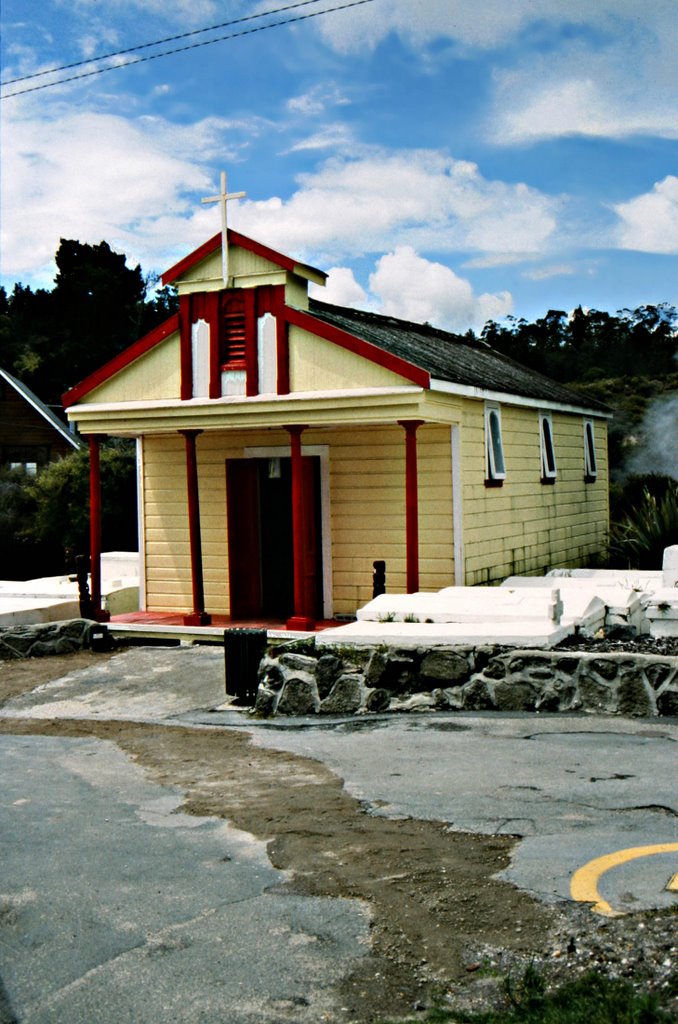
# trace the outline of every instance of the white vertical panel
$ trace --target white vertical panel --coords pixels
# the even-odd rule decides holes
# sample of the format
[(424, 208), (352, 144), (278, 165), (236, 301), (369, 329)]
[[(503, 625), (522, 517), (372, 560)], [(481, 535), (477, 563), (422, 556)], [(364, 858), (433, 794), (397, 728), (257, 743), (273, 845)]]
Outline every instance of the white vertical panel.
[(209, 397), (209, 355), (210, 333), (208, 323), (202, 318), (192, 324), (191, 340), (192, 344), (192, 366), (193, 398)]
[(258, 366), (259, 394), (275, 394), (277, 390), (277, 347), (276, 340), (277, 330), (276, 319), (271, 313), (267, 313), (258, 319)]

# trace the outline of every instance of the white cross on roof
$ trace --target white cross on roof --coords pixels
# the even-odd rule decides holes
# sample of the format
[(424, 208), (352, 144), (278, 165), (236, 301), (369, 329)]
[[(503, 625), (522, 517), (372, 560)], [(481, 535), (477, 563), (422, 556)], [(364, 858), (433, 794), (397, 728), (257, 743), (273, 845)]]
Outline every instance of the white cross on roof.
[(222, 275), (225, 287), (228, 287), (229, 282), (228, 267), (228, 245), (227, 222), (227, 201), (240, 198), (247, 196), (245, 192), (240, 192), (228, 194), (226, 183), (226, 173), (221, 171), (220, 182), (220, 194), (213, 196), (204, 198), (201, 200), (203, 204), (207, 203), (218, 202), (221, 206), (222, 236)]

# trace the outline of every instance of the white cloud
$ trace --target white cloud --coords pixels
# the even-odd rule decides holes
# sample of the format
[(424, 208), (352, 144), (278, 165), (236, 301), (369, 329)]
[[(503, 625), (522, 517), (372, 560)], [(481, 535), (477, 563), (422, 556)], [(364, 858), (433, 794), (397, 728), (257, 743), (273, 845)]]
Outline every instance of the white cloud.
[(424, 259), (409, 246), (401, 246), (380, 258), (369, 280), (370, 290), (377, 300), (379, 312), (415, 322), (429, 322), (435, 326), (463, 333), (470, 327), (480, 327), (488, 320), (505, 316), (512, 308), (512, 296), (508, 293), (474, 295), (471, 284), (444, 265)]
[(369, 303), (367, 293), (357, 281), (351, 269), (344, 267), (334, 267), (329, 270), (325, 286), (311, 285), (310, 293), (313, 297), (332, 304), (356, 308), (365, 308)]
[[(573, 134), (603, 137), (623, 137), (639, 133), (678, 138), (678, 123), (675, 116), (675, 97), (678, 84), (678, 21), (672, 0), (645, 0), (641, 8), (637, 0), (541, 0), (484, 0), (480, 8), (476, 0), (431, 0), (415, 5), (409, 0), (382, 0), (353, 10), (350, 17), (338, 13), (319, 20), (317, 28), (329, 45), (342, 53), (361, 52), (376, 45), (391, 33), (397, 33), (404, 45), (421, 51), (434, 41), (446, 40), (467, 58), (494, 49), (501, 51), (492, 117), (487, 120), (484, 131), (488, 141), (512, 144)], [(517, 63), (513, 47), (518, 40), (525, 45), (521, 62)]]
[(336, 86), (329, 86), (324, 84), (316, 86), (304, 94), (290, 98), (285, 105), (291, 113), (306, 116), (315, 116), (323, 113), (330, 107), (347, 105), (351, 103)]
[(374, 47), (392, 32), (397, 33), (406, 45), (420, 47), (436, 39), (450, 39), (466, 47), (489, 48), (505, 46), (529, 25), (588, 26), (610, 30), (625, 20), (637, 27), (641, 18), (643, 25), (659, 22), (663, 25), (674, 17), (675, 10), (670, 0), (646, 0), (640, 10), (637, 0), (566, 0), (510, 0), (483, 0), (481, 8), (476, 0), (428, 0), (424, 3), (412, 4), (411, 0), (380, 0), (379, 3), (353, 9), (350, 17), (337, 13), (318, 20), (317, 28), (327, 42), (340, 52), (349, 52)]
[(207, 118), (192, 125), (175, 125), (158, 118), (127, 119), (116, 115), (51, 107), (49, 116), (39, 108), (15, 106), (5, 104), (3, 114), (4, 161), (2, 180), (2, 240), (4, 276), (49, 283), (53, 257), (61, 236), (88, 242), (109, 241), (149, 269), (160, 266), (191, 244), (201, 242), (215, 230), (213, 214), (195, 204), (194, 192), (214, 193), (214, 177), (195, 161), (195, 152), (201, 152), (206, 160), (217, 155), (233, 159), (235, 146), (230, 153), (224, 138), (232, 139), (231, 123), (219, 118)]
[(350, 127), (341, 123), (327, 125), (318, 131), (307, 137), (298, 141), (285, 152), (289, 153), (305, 151), (331, 150), (338, 151), (352, 149), (355, 143), (353, 133)]
[(420, 250), (441, 252), (464, 251), (490, 253), (510, 259), (517, 255), (528, 256), (548, 249), (556, 226), (557, 201), (524, 185), (485, 180), (475, 164), (457, 160), (434, 150), (391, 151), (365, 148), (355, 159), (329, 159), (317, 171), (299, 176), (299, 188), (287, 201), (242, 204), (238, 215), (241, 228), (257, 237), (267, 237), (270, 244), (322, 255), (328, 261), (388, 250), (399, 244), (409, 244)]
[(621, 248), (665, 254), (678, 254), (678, 176), (668, 176), (661, 181), (655, 184), (652, 191), (636, 197), (624, 203), (617, 204), (614, 208), (622, 222), (618, 232), (618, 242)]

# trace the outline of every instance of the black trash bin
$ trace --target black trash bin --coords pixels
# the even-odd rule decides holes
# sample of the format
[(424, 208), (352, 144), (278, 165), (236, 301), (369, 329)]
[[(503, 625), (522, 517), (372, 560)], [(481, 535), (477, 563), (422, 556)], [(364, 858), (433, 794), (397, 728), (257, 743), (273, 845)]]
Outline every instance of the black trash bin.
[(250, 706), (255, 704), (258, 682), (258, 670), (260, 662), (265, 653), (267, 642), (267, 633), (265, 629), (247, 628), (230, 628), (224, 632), (225, 666), (225, 687), (227, 696), (235, 696), (237, 705)]

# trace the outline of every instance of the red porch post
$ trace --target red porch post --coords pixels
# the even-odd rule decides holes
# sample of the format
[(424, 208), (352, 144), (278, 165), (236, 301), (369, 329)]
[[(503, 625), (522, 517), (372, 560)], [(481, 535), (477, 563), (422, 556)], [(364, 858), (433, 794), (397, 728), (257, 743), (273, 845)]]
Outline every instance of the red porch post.
[(94, 619), (99, 622), (107, 622), (110, 618), (110, 612), (102, 610), (101, 587), (101, 486), (100, 463), (100, 446), (101, 438), (90, 434), (88, 438), (89, 452), (89, 484), (90, 506), (90, 554), (91, 598)]
[(180, 430), (185, 440), (189, 529), (193, 605), (193, 612), (184, 616), (184, 625), (209, 625), (212, 617), (205, 612), (202, 558), (197, 460), (196, 447), (196, 439), (202, 430)]
[(291, 449), (292, 515), (294, 579), (294, 614), (286, 623), (288, 630), (310, 631), (315, 629), (315, 620), (306, 605), (305, 584), (306, 572), (304, 531), (306, 527), (304, 520), (304, 487), (301, 446), (301, 435), (305, 427), (296, 425), (284, 427), (290, 433)]
[(406, 517), (406, 585), (407, 593), (413, 593), (419, 590), (419, 544), (418, 521), (418, 491), (417, 448), (416, 431), (423, 421), (417, 420), (398, 421), (404, 429), (406, 436), (405, 501)]

